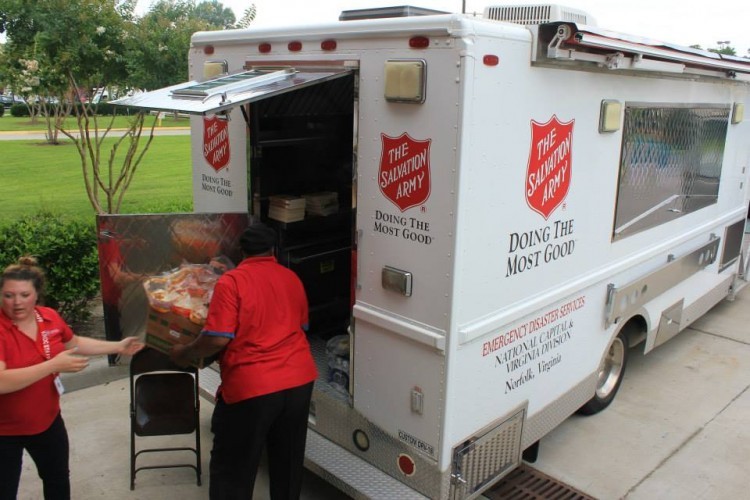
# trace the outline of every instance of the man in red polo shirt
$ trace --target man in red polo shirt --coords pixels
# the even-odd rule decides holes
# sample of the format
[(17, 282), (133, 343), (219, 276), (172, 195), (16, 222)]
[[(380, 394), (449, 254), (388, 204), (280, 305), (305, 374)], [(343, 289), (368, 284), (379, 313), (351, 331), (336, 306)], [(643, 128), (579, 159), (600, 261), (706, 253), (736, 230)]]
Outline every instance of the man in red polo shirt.
[(250, 499), (264, 444), (267, 448), (271, 499), (292, 499), (300, 496), (309, 406), (317, 371), (305, 333), (308, 320), (308, 307), (303, 285), (293, 272), (277, 263), (273, 253), (276, 237), (274, 230), (262, 224), (254, 224), (246, 229), (239, 240), (245, 258), (235, 269), (226, 273), (217, 281), (210, 304), (206, 323), (200, 336), (190, 345), (173, 347), (171, 356), (174, 361), (184, 364), (191, 359), (210, 356), (220, 352), (221, 381), (211, 425), (214, 438), (210, 464), (210, 499)]

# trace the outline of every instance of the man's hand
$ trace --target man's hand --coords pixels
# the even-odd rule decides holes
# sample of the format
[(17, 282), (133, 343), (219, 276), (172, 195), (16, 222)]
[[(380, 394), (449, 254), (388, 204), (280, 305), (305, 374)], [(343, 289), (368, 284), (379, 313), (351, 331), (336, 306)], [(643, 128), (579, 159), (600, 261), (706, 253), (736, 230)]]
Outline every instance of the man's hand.
[(171, 361), (180, 366), (184, 367), (190, 365), (189, 360), (187, 355), (188, 347), (187, 345), (179, 344), (175, 344), (171, 348), (169, 356)]
[(225, 337), (206, 335), (202, 334), (189, 344), (183, 345), (177, 344), (172, 346), (170, 353), (170, 359), (176, 364), (180, 366), (188, 366), (192, 360), (210, 358), (221, 351), (231, 340)]

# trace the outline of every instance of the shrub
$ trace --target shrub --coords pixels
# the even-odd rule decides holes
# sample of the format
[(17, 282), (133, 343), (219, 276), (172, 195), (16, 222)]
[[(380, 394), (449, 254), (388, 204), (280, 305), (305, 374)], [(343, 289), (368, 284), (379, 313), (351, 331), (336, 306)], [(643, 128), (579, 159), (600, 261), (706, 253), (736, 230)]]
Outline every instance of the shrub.
[[(131, 110), (129, 108), (121, 106), (116, 106), (109, 103), (101, 103), (91, 106), (89, 109), (101, 117), (109, 117), (116, 113), (118, 115), (126, 116), (131, 114)], [(17, 103), (11, 106), (10, 111), (11, 116), (16, 117), (29, 117), (29, 109), (25, 104)], [(76, 102), (75, 107), (80, 111), (82, 104)], [(75, 110), (71, 110), (69, 116), (75, 116)], [(2, 116), (2, 112), (0, 112), (0, 116)]]
[(171, 213), (191, 213), (193, 210), (193, 204), (191, 199), (175, 200), (153, 201), (134, 200), (131, 202), (127, 200), (123, 202), (122, 213), (137, 213), (148, 214)]
[(29, 117), (29, 110), (25, 104), (16, 103), (11, 106), (10, 111), (11, 116), (16, 117)]
[(1, 102), (0, 105), (0, 117), (2, 117), (4, 115), (5, 111), (5, 107)]
[(46, 288), (41, 302), (45, 305), (55, 308), (68, 323), (78, 323), (89, 317), (89, 304), (99, 291), (99, 273), (95, 221), (88, 222), (78, 219), (68, 219), (47, 211), (43, 211), (33, 215), (24, 217), (0, 228), (0, 268), (4, 269), (8, 265), (16, 262), (21, 255), (34, 255), (46, 276)]
[(115, 115), (124, 116), (135, 115), (140, 111), (137, 109), (130, 109), (129, 107), (117, 105), (114, 105), (109, 102), (101, 102), (92, 107), (98, 116), (110, 116)]

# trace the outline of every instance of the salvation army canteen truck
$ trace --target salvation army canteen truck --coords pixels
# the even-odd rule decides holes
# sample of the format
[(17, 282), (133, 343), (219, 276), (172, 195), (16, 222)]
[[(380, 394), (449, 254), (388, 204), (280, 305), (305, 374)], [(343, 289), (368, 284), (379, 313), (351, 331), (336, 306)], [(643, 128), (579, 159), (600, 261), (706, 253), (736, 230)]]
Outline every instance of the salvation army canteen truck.
[[(405, 7), (345, 12), (337, 23), (195, 33), (189, 53), (190, 82), (120, 100), (118, 104), (191, 114), (194, 210), (197, 214), (239, 214), (270, 224), (278, 230), (277, 257), (303, 279), (310, 303), (310, 341), (320, 367), (309, 420), (307, 466), (352, 496), (375, 498), (470, 498), (478, 495), (532, 454), (541, 439), (574, 412), (595, 413), (610, 405), (622, 380), (630, 347), (651, 351), (679, 333), (718, 302), (733, 295), (744, 282), (750, 127), (743, 114), (750, 95), (750, 60), (603, 30), (584, 12), (552, 5), (487, 7), (482, 18)], [(212, 366), (201, 370), (203, 384), (218, 379)]]

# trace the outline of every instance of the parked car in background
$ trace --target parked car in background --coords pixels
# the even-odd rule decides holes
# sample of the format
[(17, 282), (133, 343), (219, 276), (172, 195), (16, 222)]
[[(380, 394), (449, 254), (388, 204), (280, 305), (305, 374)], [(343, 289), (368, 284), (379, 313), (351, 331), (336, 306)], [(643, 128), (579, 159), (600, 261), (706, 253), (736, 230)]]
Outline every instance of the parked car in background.
[(16, 95), (12, 94), (4, 94), (0, 96), (0, 101), (5, 109), (8, 111), (13, 104), (25, 104), (22, 98)]

